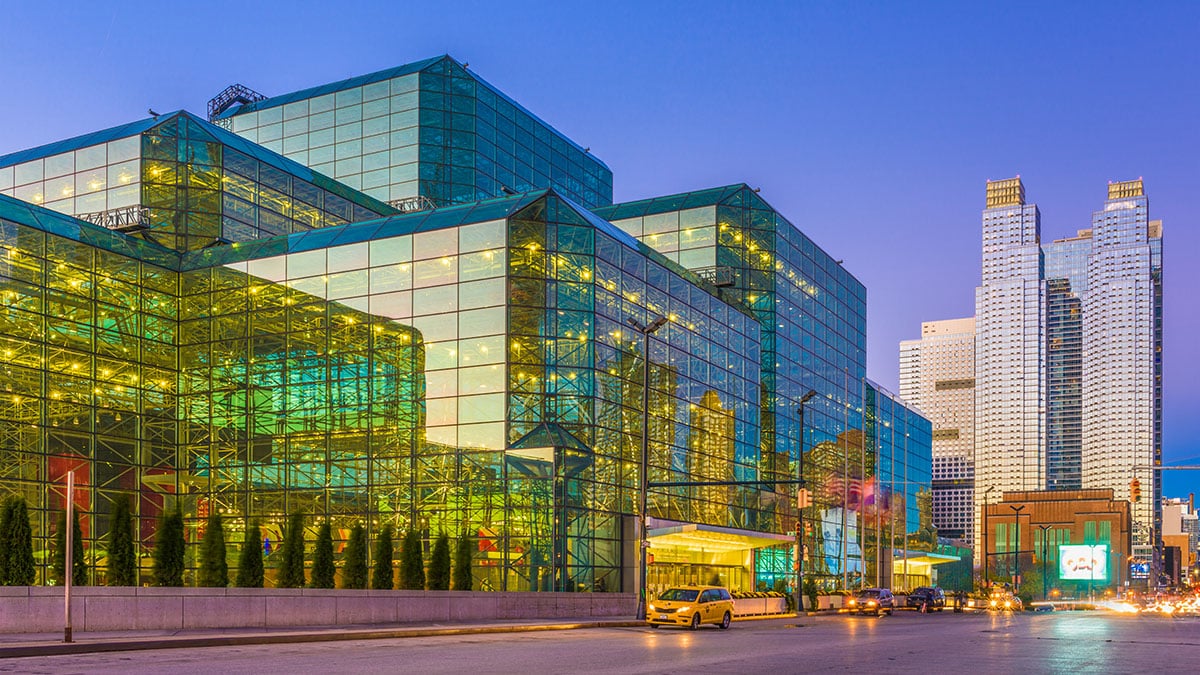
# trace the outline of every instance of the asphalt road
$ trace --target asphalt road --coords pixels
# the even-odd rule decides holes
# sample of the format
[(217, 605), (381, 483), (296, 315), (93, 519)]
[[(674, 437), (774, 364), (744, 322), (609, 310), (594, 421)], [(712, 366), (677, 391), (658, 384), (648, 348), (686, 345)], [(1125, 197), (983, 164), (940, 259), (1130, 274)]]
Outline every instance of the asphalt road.
[(1200, 663), (1200, 619), (1077, 612), (957, 615), (949, 611), (927, 615), (901, 611), (891, 617), (824, 616), (813, 618), (739, 622), (726, 632), (709, 626), (695, 632), (682, 629), (621, 628), (553, 632), (186, 649), (0, 660), (0, 672), (43, 673), (83, 673), (114, 671), (127, 675), (138, 673), (301, 673), (316, 672), (379, 673), (518, 673), (526, 675), (549, 673), (800, 673), (824, 672), (1107, 673), (1196, 672)]

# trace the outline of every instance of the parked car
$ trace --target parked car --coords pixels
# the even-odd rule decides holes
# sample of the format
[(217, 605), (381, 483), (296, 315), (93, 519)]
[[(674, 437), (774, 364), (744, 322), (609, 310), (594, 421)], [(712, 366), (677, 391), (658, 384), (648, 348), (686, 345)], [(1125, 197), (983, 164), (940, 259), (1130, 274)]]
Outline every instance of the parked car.
[(860, 591), (857, 596), (848, 601), (848, 608), (852, 613), (863, 614), (871, 613), (877, 616), (884, 613), (890, 616), (894, 610), (894, 597), (889, 589), (877, 588), (871, 588)]
[(722, 629), (729, 629), (734, 611), (733, 600), (727, 588), (714, 586), (682, 586), (669, 589), (647, 605), (647, 623), (656, 628), (662, 625), (687, 626), (694, 630), (702, 624), (713, 624)]
[(933, 587), (918, 587), (908, 594), (906, 601), (907, 607), (920, 609), (924, 605), (929, 610), (942, 611), (946, 605), (946, 598), (944, 592), (940, 587), (935, 586)]

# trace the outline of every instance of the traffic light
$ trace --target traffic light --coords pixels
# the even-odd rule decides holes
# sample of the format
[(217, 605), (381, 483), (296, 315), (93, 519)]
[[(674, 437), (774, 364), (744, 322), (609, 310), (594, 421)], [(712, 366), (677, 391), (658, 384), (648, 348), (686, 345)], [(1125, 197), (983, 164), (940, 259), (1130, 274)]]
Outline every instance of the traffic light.
[(1130, 481), (1130, 495), (1131, 501), (1136, 502), (1140, 501), (1141, 494), (1140, 481), (1135, 478)]

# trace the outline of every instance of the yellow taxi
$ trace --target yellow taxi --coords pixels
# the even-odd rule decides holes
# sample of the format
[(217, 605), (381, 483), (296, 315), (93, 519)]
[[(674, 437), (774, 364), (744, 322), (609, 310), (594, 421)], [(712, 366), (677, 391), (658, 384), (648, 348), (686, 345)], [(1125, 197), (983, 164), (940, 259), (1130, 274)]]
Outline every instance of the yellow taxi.
[(729, 629), (734, 611), (734, 603), (727, 588), (715, 586), (682, 586), (669, 589), (647, 604), (647, 623), (656, 628), (662, 625), (688, 626), (693, 630), (698, 629), (701, 624), (713, 624), (722, 629)]

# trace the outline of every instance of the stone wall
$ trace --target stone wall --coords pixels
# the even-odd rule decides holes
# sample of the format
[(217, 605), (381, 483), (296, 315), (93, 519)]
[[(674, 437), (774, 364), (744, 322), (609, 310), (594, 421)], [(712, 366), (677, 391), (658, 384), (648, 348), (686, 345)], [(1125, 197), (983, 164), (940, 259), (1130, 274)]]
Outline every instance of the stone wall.
[[(80, 587), (72, 589), (72, 626), (76, 632), (132, 630), (171, 630), (211, 628), (358, 625), (511, 619), (589, 618), (634, 618), (637, 598), (630, 594), (600, 593), (555, 593), (285, 589), (113, 587)], [(62, 587), (0, 587), (0, 633), (61, 632), (64, 625), (64, 600)]]

